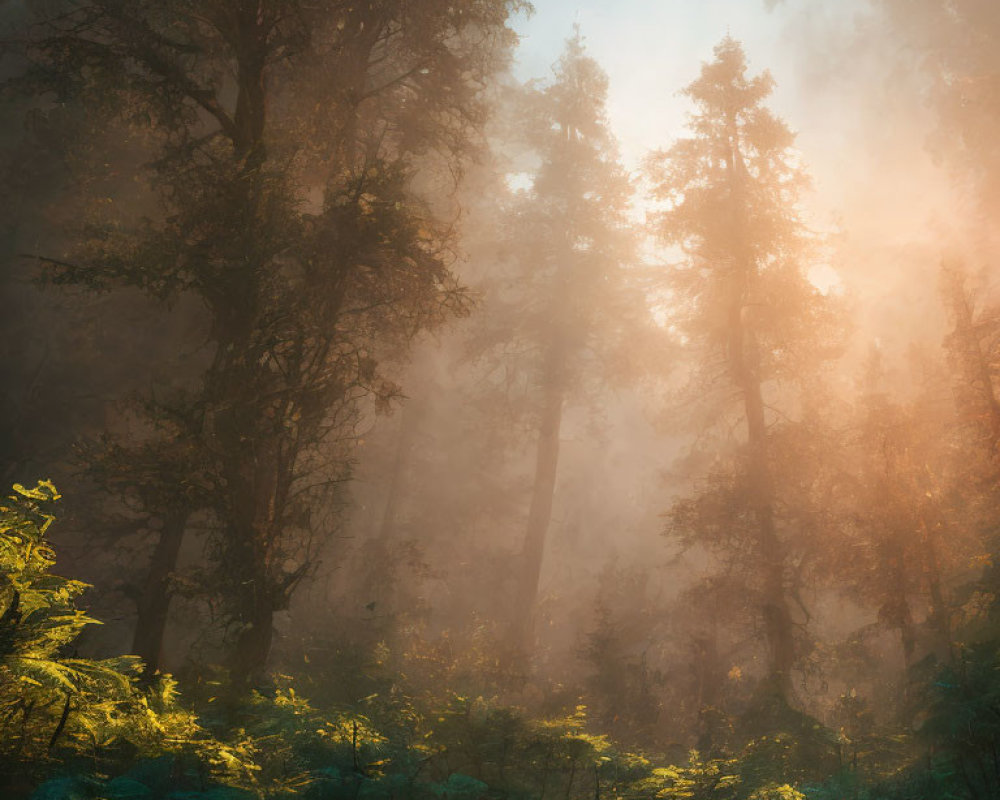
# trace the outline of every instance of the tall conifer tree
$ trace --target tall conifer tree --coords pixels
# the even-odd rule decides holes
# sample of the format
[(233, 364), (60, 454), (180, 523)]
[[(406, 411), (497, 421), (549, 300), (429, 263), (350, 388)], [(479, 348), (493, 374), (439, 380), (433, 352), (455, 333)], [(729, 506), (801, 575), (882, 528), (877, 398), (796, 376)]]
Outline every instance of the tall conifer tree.
[(626, 217), (631, 190), (629, 178), (618, 162), (616, 143), (608, 129), (605, 109), (607, 78), (596, 62), (587, 56), (578, 30), (557, 64), (553, 83), (528, 101), (528, 145), (541, 161), (515, 215), (517, 238), (512, 249), (520, 273), (516, 293), (518, 325), (536, 356), (532, 380), (538, 397), (535, 467), (512, 622), (512, 645), (523, 654), (530, 650), (542, 566), (557, 484), (561, 426), (566, 405), (588, 381), (600, 380), (627, 362), (626, 348), (639, 346), (634, 336), (630, 341), (625, 331), (633, 333), (643, 316), (644, 301), (628, 288), (626, 268), (635, 261), (635, 244)]
[(718, 466), (701, 495), (678, 502), (671, 517), (677, 534), (712, 551), (743, 573), (749, 601), (763, 628), (767, 646), (767, 670), (770, 686), (787, 699), (797, 652), (792, 578), (788, 556), (789, 542), (797, 533), (782, 515), (781, 490), (777, 485), (775, 434), (781, 420), (771, 409), (823, 357), (830, 319), (819, 292), (806, 279), (810, 244), (797, 214), (797, 199), (806, 182), (792, 151), (793, 133), (763, 105), (774, 84), (769, 74), (749, 78), (742, 45), (727, 36), (715, 49), (715, 57), (685, 91), (697, 108), (689, 123), (690, 135), (649, 158), (647, 172), (665, 209), (656, 217), (656, 229), (665, 243), (682, 248), (685, 257), (672, 276), (678, 324), (700, 356), (698, 373), (708, 425), (724, 423), (736, 415), (742, 422), (730, 463)]

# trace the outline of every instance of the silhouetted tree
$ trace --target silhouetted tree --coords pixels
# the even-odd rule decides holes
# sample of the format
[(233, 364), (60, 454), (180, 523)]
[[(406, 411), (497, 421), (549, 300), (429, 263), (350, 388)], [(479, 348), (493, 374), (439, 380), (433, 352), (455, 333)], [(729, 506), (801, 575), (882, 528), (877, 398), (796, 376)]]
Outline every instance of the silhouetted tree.
[[(513, 4), (501, 0), (456, 4), (245, 2), (108, 2), (93, 0), (64, 8), (40, 21), (25, 49), (34, 66), (25, 83), (56, 98), (81, 97), (143, 141), (156, 213), (138, 220), (124, 211), (101, 214), (65, 259), (40, 253), (54, 281), (98, 288), (133, 286), (165, 301), (190, 293), (207, 308), (214, 355), (200, 388), (185, 401), (184, 416), (196, 420), (191, 433), (206, 467), (201, 494), (214, 521), (215, 585), (225, 599), (236, 630), (231, 672), (238, 687), (263, 670), (272, 643), (272, 619), (309, 568), (318, 542), (330, 525), (313, 521), (320, 496), (347, 477), (351, 435), (360, 397), (388, 401), (396, 388), (379, 373), (379, 355), (466, 306), (450, 269), (452, 228), (415, 187), (414, 174), (458, 170), (471, 152), (484, 111), (478, 97), (483, 78), (502, 63), (511, 35), (504, 23)], [(178, 548), (163, 546), (154, 551), (169, 562)], [(155, 576), (171, 569), (155, 563), (150, 587), (163, 584)]]

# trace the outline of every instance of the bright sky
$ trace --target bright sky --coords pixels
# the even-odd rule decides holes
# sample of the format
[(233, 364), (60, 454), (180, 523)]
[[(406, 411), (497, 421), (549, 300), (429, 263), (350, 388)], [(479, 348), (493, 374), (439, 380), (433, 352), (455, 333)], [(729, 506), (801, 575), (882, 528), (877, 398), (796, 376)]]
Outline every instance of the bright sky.
[[(609, 76), (608, 114), (627, 166), (633, 170), (649, 150), (666, 146), (683, 132), (689, 104), (678, 92), (696, 77), (702, 62), (711, 58), (713, 47), (728, 33), (744, 43), (753, 75), (769, 68), (776, 76), (798, 75), (794, 62), (800, 51), (793, 31), (808, 23), (811, 29), (816, 14), (823, 14), (823, 5), (837, 7), (836, 18), (823, 20), (825, 25), (848, 25), (851, 0), (819, 5), (816, 0), (788, 0), (769, 11), (763, 0), (620, 0), (614, 3), (596, 0), (537, 0), (535, 14), (520, 18), (516, 27), (521, 37), (515, 73), (522, 80), (551, 77), (551, 67), (578, 23), (589, 54), (601, 64)], [(800, 90), (795, 79), (781, 82), (771, 103), (795, 130)]]
[[(520, 17), (516, 27), (522, 38), (517, 55), (517, 77), (547, 79), (575, 23), (579, 24), (589, 53), (606, 69), (610, 80), (609, 115), (628, 165), (633, 166), (647, 150), (665, 144), (682, 131), (687, 103), (676, 93), (696, 77), (701, 63), (711, 58), (713, 47), (727, 32), (744, 43), (753, 73), (769, 68), (780, 81), (773, 106), (784, 115), (795, 109), (799, 87), (794, 79), (801, 50), (799, 43), (802, 25), (841, 28), (850, 24), (858, 0), (787, 0), (768, 12), (764, 0), (537, 0), (532, 17)], [(788, 120), (796, 130), (801, 126)]]

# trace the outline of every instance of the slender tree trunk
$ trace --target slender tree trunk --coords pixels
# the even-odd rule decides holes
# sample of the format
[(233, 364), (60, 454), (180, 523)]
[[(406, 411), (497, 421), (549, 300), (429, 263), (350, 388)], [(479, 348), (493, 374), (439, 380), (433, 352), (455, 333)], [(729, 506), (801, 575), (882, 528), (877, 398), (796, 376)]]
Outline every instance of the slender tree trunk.
[(183, 541), (189, 513), (186, 509), (179, 508), (168, 511), (164, 516), (162, 529), (151, 559), (149, 572), (138, 603), (138, 614), (131, 652), (141, 657), (145, 665), (143, 675), (144, 680), (149, 679), (160, 669), (164, 639), (172, 594), (170, 583), (172, 573), (176, 571), (180, 551)]
[[(784, 551), (776, 529), (772, 482), (764, 407), (759, 370), (759, 355), (755, 337), (744, 321), (745, 289), (737, 284), (730, 308), (729, 329), (730, 366), (736, 383), (742, 395), (748, 430), (748, 482), (751, 506), (756, 524), (756, 546), (762, 577), (761, 607), (768, 650), (768, 677), (774, 688), (787, 699), (791, 691), (791, 670), (795, 660), (793, 624), (787, 598)], [(747, 264), (741, 284), (747, 282), (752, 265)]]
[(791, 695), (791, 671), (795, 658), (793, 623), (787, 599), (784, 549), (777, 532), (774, 510), (774, 493), (761, 382), (759, 349), (755, 334), (746, 317), (749, 292), (757, 275), (758, 268), (748, 244), (745, 185), (747, 169), (740, 151), (736, 120), (730, 119), (730, 147), (727, 164), (732, 194), (733, 273), (731, 279), (728, 324), (729, 348), (728, 356), (731, 373), (742, 396), (748, 431), (748, 481), (757, 536), (757, 551), (763, 582), (761, 604), (768, 651), (768, 677), (774, 688), (786, 699)]
[(705, 632), (695, 637), (694, 641), (696, 678), (697, 682), (696, 697), (696, 707), (698, 732), (697, 749), (707, 755), (718, 752), (720, 743), (713, 738), (716, 732), (716, 721), (713, 713), (705, 713), (712, 709), (722, 709), (722, 693), (724, 674), (718, 648), (718, 621), (714, 609), (705, 626)]
[(560, 432), (565, 393), (564, 384), (565, 357), (563, 347), (557, 342), (551, 345), (547, 354), (544, 375), (544, 398), (537, 446), (535, 474), (524, 545), (511, 633), (511, 643), (517, 657), (524, 657), (531, 651), (534, 632), (535, 613), (546, 540), (551, 518), (557, 473), (560, 441)]
[(989, 440), (989, 456), (994, 459), (1000, 458), (1000, 403), (994, 390), (989, 361), (983, 349), (969, 296), (965, 289), (963, 276), (959, 270), (945, 266), (944, 270), (948, 293), (955, 321), (955, 329), (952, 335), (953, 346), (960, 359), (966, 382), (976, 394), (979, 407), (976, 411)]
[(745, 382), (744, 393), (749, 433), (748, 441), (749, 449), (750, 485), (758, 536), (758, 551), (763, 572), (763, 614), (769, 653), (769, 676), (775, 687), (787, 698), (791, 691), (791, 672), (795, 658), (793, 623), (788, 605), (785, 581), (785, 559), (782, 545), (777, 534), (773, 505), (773, 489), (769, 465), (763, 405), (759, 380), (752, 379)]
[(706, 625), (707, 631), (703, 634), (697, 635), (694, 639), (695, 665), (697, 685), (696, 696), (696, 704), (699, 712), (707, 707), (719, 707), (721, 696), (722, 678), (718, 648), (717, 627), (713, 621)]
[(407, 471), (414, 440), (419, 426), (420, 410), (414, 406), (416, 402), (411, 400), (405, 404), (401, 410), (400, 427), (387, 496), (378, 533), (378, 540), (384, 543), (390, 542), (394, 535), (397, 524), (398, 511), (401, 497), (405, 495)]
[(577, 760), (573, 757), (567, 783), (565, 794), (565, 800), (570, 800), (577, 766)]
[[(904, 660), (904, 672), (907, 674), (914, 661), (914, 657), (916, 644), (916, 636), (912, 612), (909, 603), (903, 600), (902, 617), (899, 625), (900, 639)], [(904, 674), (904, 681), (907, 679)], [(903, 695), (907, 695), (906, 690)]]
[(375, 624), (370, 625), (371, 634), (382, 640), (394, 621), (394, 614), (404, 606), (397, 593), (398, 576), (394, 550), (400, 508), (408, 492), (408, 477), (414, 441), (419, 430), (422, 412), (419, 401), (409, 400), (403, 406), (400, 412), (399, 427), (387, 494), (378, 527), (365, 548), (365, 563), (358, 578), (358, 598), (361, 604), (378, 610)]
[(944, 596), (941, 581), (941, 572), (937, 552), (934, 521), (928, 508), (929, 503), (925, 503), (920, 512), (921, 538), (921, 554), (924, 575), (930, 600), (930, 620), (935, 639), (932, 647), (939, 657), (945, 657), (949, 662), (953, 660), (954, 655), (952, 650), (950, 610)]
[(281, 530), (283, 508), (278, 490), (281, 483), (281, 444), (276, 427), (262, 416), (270, 411), (258, 395), (268, 387), (267, 378), (259, 373), (252, 342), (254, 315), (243, 308), (231, 317), (231, 323), (219, 345), (219, 353), (210, 373), (206, 393), (214, 407), (209, 440), (218, 458), (224, 489), (220, 494), (216, 511), (223, 529), (224, 556), (219, 588), (227, 604), (228, 615), (239, 627), (229, 665), (233, 691), (239, 695), (264, 673), (272, 637), (271, 625), (277, 595), (271, 561)]
[(385, 603), (390, 600), (396, 576), (392, 564), (392, 551), (397, 528), (400, 506), (408, 491), (408, 475), (414, 442), (420, 427), (422, 412), (419, 401), (409, 400), (401, 408), (399, 430), (386, 499), (378, 529), (370, 549), (365, 591), (365, 599)]
[[(880, 572), (886, 592), (881, 614), (882, 618), (890, 627), (894, 627), (899, 633), (904, 665), (904, 674), (908, 672), (913, 662), (916, 645), (916, 635), (911, 607), (907, 595), (907, 574), (903, 541), (904, 532), (897, 530), (889, 530), (881, 546), (882, 554)], [(905, 688), (903, 694), (905, 700)]]
[(888, 603), (892, 620), (899, 634), (903, 661), (902, 683), (898, 698), (900, 712), (904, 711), (910, 695), (910, 670), (914, 662), (916, 647), (916, 631), (911, 607), (907, 595), (907, 579), (903, 545), (897, 532), (889, 545), (888, 563), (884, 565), (883, 574), (889, 585), (890, 597)]

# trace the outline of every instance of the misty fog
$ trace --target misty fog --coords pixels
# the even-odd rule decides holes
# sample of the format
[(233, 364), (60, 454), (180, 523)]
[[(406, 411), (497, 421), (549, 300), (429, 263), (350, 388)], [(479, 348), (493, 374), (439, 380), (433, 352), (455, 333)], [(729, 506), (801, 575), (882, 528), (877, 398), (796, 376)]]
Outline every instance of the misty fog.
[(0, 6), (3, 314), (0, 453), (9, 491), (0, 518), (0, 795), (39, 798), (602, 798), (991, 798), (1000, 794), (997, 555), (1000, 424), (1000, 227), (1000, 5), (990, 0), (730, 0), (604, 3), (564, 0), (285, 1), (24, 0)]

